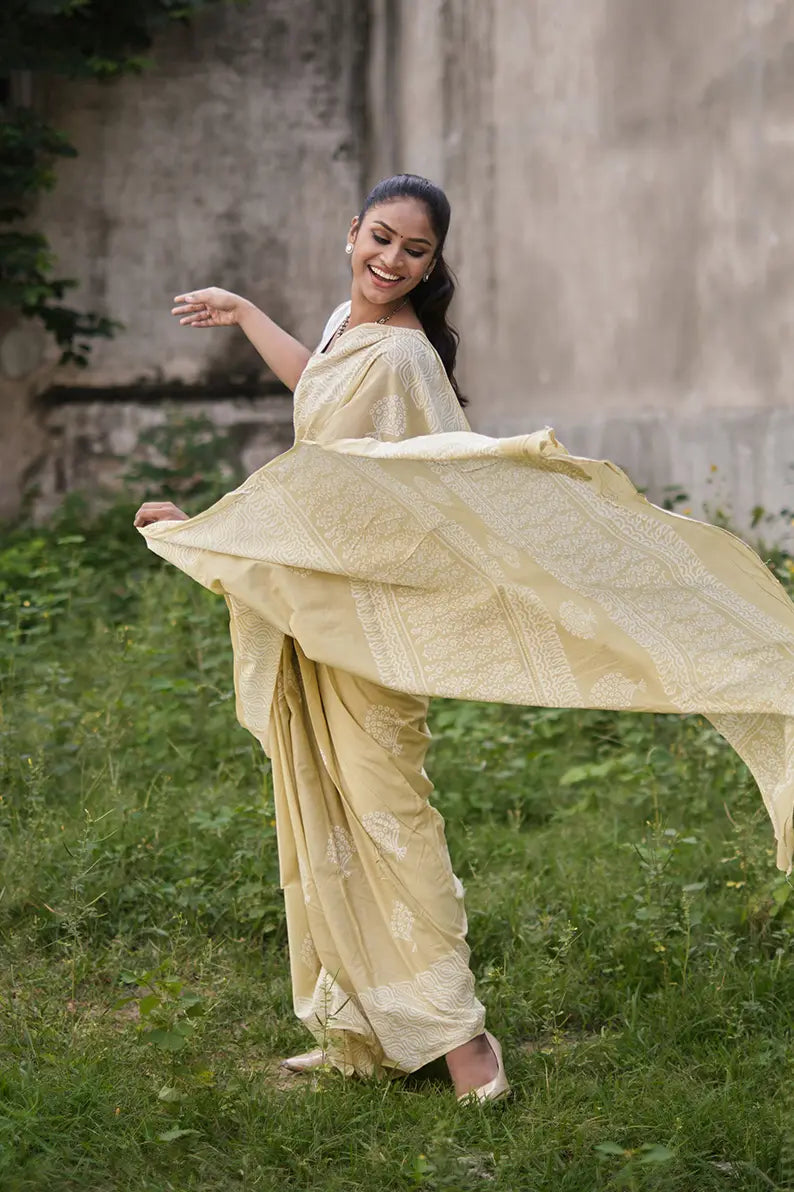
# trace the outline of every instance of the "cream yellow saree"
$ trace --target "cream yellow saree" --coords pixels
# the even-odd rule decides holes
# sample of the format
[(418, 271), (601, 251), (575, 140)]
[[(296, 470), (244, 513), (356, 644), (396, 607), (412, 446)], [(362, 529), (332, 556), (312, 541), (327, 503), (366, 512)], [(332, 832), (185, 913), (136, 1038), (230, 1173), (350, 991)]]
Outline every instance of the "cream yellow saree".
[[(230, 614), (238, 717), (271, 755), (276, 792), (281, 879), (285, 890), (296, 1012), (328, 1049), (333, 1062), (348, 1071), (412, 1070), (479, 1033), (484, 1019), (468, 966), (462, 891), (449, 865), (441, 819), (426, 799), (432, 787), (424, 772), (427, 697), (434, 695), (536, 705), (703, 713), (731, 743), (754, 774), (774, 826), (779, 867), (790, 870), (794, 839), (794, 605), (755, 552), (724, 530), (659, 509), (642, 497), (614, 464), (570, 456), (550, 429), (500, 440), (471, 433), (435, 351), (421, 331), (368, 323), (346, 332), (327, 354), (314, 353), (295, 391), (295, 446), (188, 522), (158, 522), (142, 530), (150, 548), (226, 599)], [(341, 306), (329, 322), (322, 343), (346, 311)]]

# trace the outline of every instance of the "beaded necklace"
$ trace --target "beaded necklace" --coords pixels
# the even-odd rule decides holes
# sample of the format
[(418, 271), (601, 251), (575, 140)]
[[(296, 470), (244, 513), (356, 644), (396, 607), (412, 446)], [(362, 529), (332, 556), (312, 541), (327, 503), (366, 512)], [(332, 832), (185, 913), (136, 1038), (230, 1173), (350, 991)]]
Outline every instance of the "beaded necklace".
[[(346, 329), (350, 318), (350, 313), (348, 313), (332, 336), (325, 350), (327, 352)], [(387, 315), (382, 316), (375, 321), (379, 324), (385, 324), (405, 306), (408, 301), (408, 295), (395, 307), (395, 309)]]

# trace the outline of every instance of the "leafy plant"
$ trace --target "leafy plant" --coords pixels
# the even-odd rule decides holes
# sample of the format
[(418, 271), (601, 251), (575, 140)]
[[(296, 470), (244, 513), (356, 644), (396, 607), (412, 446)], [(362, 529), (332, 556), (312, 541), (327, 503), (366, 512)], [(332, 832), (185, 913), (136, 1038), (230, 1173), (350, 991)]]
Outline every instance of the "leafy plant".
[(104, 315), (81, 312), (62, 303), (67, 292), (79, 284), (75, 279), (55, 277), (55, 258), (45, 234), (26, 226), (22, 231), (13, 225), (27, 219), (39, 194), (53, 189), (56, 179), (55, 162), (77, 154), (62, 132), (51, 126), (29, 103), (12, 102), (13, 80), (23, 73), (36, 81), (39, 76), (59, 76), (67, 79), (88, 78), (104, 82), (145, 69), (150, 64), (146, 56), (159, 29), (174, 21), (186, 22), (214, 0), (139, 0), (131, 7), (104, 0), (8, 0), (0, 9), (0, 82), (7, 100), (0, 105), (0, 307), (39, 321), (61, 349), (60, 361), (86, 367), (92, 339), (112, 337), (122, 324)]

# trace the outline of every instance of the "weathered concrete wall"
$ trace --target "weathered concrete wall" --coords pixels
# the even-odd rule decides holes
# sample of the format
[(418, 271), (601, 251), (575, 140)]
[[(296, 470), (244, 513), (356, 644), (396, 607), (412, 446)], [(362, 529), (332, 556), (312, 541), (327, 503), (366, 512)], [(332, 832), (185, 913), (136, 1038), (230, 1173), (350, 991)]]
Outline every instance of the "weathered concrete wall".
[(88, 382), (93, 385), (128, 385), (141, 379), (225, 384), (265, 372), (262, 363), (239, 332), (185, 330), (169, 313), (173, 296), (190, 288), (214, 284), (245, 294), (298, 337), (316, 338), (335, 296), (344, 289), (349, 270), (343, 250), (347, 224), (360, 199), (364, 100), (356, 81), (361, 69), (365, 33), (349, 0), (256, 0), (245, 6), (218, 5), (202, 13), (189, 28), (175, 27), (157, 43), (154, 70), (109, 86), (53, 85), (45, 105), (79, 149), (80, 157), (59, 167), (59, 185), (40, 213), (65, 273), (85, 279), (76, 299), (99, 307), (125, 323), (126, 333), (94, 349)]
[(449, 252), (461, 282), (457, 311), (463, 335), (461, 373), (472, 398), (471, 417), (480, 431), (506, 434), (550, 422), (572, 451), (613, 457), (658, 498), (663, 484), (678, 483), (698, 499), (710, 495), (711, 464), (730, 479), (725, 493), (740, 516), (758, 502), (773, 510), (794, 506), (794, 398), (794, 355), (787, 348), (794, 312), (794, 226), (789, 216), (794, 156), (794, 8), (781, 0), (549, 0), (498, 0), (494, 3), (400, 0), (391, 22), (392, 52), (398, 62), (399, 96), (376, 90), (372, 100), (382, 125), (395, 105), (400, 113), (398, 148), (404, 166), (428, 172), (444, 185), (453, 201), (454, 223)]
[[(37, 494), (30, 503), (33, 517), (45, 519), (60, 502), (63, 492), (79, 490), (92, 499), (104, 500), (122, 487), (122, 476), (131, 458), (156, 460), (156, 452), (142, 451), (138, 444), (140, 434), (175, 418), (207, 417), (222, 432), (229, 432), (232, 443), (237, 445), (234, 475), (230, 477), (230, 489), (246, 477), (293, 444), (292, 405), (290, 394), (260, 399), (224, 398), (160, 403), (133, 401), (68, 401), (51, 406), (43, 420), (45, 446), (36, 475)], [(187, 507), (190, 514), (200, 511), (196, 507)]]
[[(174, 295), (188, 288), (214, 284), (245, 293), (299, 338), (316, 339), (330, 306), (344, 297), (349, 268), (343, 249), (347, 225), (360, 200), (365, 99), (360, 82), (367, 30), (360, 5), (348, 0), (254, 0), (247, 6), (219, 5), (204, 12), (187, 28), (174, 26), (155, 46), (153, 70), (108, 86), (53, 82), (34, 98), (79, 150), (77, 159), (59, 164), (57, 190), (42, 203), (37, 217), (57, 253), (59, 274), (83, 279), (71, 301), (122, 321), (126, 329), (113, 340), (96, 342), (88, 371), (53, 369), (53, 354), (29, 339), (28, 368), (4, 375), (6, 406), (15, 409), (15, 433), (0, 440), (0, 517), (14, 512), (22, 483), (37, 482), (45, 489), (42, 510), (58, 495), (46, 488), (54, 439), (44, 424), (54, 415), (36, 409), (33, 397), (46, 384), (131, 388), (177, 381), (215, 395), (242, 383), (268, 386), (267, 369), (238, 330), (197, 331), (181, 328), (169, 312)], [(67, 460), (57, 474), (75, 474)]]
[(243, 291), (308, 342), (347, 287), (344, 230), (366, 184), (398, 168), (429, 174), (446, 187), (454, 210), (448, 254), (461, 282), (455, 317), (463, 335), (460, 373), (476, 429), (505, 435), (551, 423), (572, 451), (614, 458), (657, 500), (674, 483), (689, 493), (696, 513), (721, 480), (721, 497), (741, 521), (756, 503), (775, 511), (794, 503), (794, 359), (786, 344), (794, 317), (794, 226), (788, 218), (794, 163), (794, 8), (783, 0), (496, 0), (251, 0), (249, 7), (210, 10), (189, 31), (173, 30), (157, 48), (155, 72), (111, 87), (55, 87), (46, 102), (81, 150), (42, 212), (65, 272), (85, 277), (84, 300), (126, 322), (126, 333), (96, 350), (88, 375), (65, 379), (99, 387), (174, 380), (219, 394), (232, 382), (266, 380), (255, 355), (237, 331), (186, 332), (167, 313), (172, 294), (187, 286), (215, 283)]

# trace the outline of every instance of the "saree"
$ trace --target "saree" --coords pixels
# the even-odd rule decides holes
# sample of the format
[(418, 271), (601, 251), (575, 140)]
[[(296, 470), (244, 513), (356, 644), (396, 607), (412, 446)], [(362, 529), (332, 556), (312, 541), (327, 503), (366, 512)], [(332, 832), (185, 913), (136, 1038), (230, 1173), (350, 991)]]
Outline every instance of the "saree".
[[(427, 801), (433, 787), (423, 769), (428, 699), (435, 696), (535, 705), (703, 714), (749, 765), (769, 814), (777, 843), (777, 865), (789, 873), (794, 851), (794, 603), (751, 548), (731, 532), (661, 509), (644, 498), (617, 465), (570, 455), (549, 427), (521, 436), (494, 438), (472, 433), (437, 354), (421, 330), (365, 323), (345, 332), (328, 352), (314, 351), (294, 392), (295, 445), (187, 522), (157, 522), (141, 529), (148, 547), (226, 600), (230, 617), (237, 716), (273, 760), (281, 879), (285, 892), (295, 1011), (346, 1071), (413, 1070), (480, 1032), (484, 1013), (472, 990), (462, 889), (449, 864), (440, 816)], [(343, 303), (327, 322), (323, 344), (350, 308)]]

